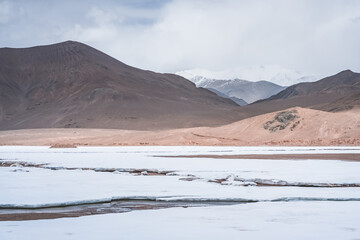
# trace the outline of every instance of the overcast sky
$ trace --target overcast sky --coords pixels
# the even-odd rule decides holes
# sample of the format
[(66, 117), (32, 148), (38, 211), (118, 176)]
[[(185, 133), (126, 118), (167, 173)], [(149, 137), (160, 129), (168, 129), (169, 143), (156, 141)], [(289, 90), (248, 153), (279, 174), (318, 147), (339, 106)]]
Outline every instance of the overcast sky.
[(360, 73), (360, 0), (354, 0), (307, 0), (298, 1), (244, 0), (129, 0), (76, 1), (72, 0), (53, 1), (49, 0), (0, 0), (0, 47), (24, 47), (48, 44), (69, 40), (76, 40), (92, 46), (132, 66), (163, 72), (172, 72), (197, 68), (217, 71), (253, 65), (276, 65), (309, 73), (330, 75), (347, 68)]

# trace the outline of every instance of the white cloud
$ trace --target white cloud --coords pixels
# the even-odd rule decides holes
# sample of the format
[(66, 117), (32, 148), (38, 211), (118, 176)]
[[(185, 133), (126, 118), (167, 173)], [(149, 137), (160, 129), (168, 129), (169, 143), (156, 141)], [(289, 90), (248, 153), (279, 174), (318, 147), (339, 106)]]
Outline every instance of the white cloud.
[(118, 29), (114, 22), (118, 20), (116, 15), (110, 11), (106, 11), (94, 6), (93, 6), (86, 15), (89, 22), (94, 23), (91, 25), (86, 25), (84, 26), (80, 24), (76, 24), (71, 28), (64, 32), (63, 32), (61, 37), (65, 40), (66, 39), (76, 39), (80, 41), (87, 42), (91, 42), (103, 44), (108, 40), (114, 41), (118, 35)]
[[(24, 7), (27, 12), (23, 14), (24, 20), (12, 21), (5, 30), (0, 30), (3, 37), (15, 34), (18, 38), (8, 39), (0, 39), (0, 44), (42, 44), (71, 39), (89, 44), (128, 64), (138, 67), (163, 72), (174, 72), (187, 69), (206, 69), (217, 72), (228, 72), (232, 69), (246, 69), (261, 65), (274, 65), (320, 75), (329, 75), (348, 68), (360, 72), (360, 23), (359, 19), (360, 1), (354, 0), (337, 0), (329, 1), (295, 0), (291, 1), (279, 0), (268, 1), (236, 0), (217, 1), (213, 0), (199, 0), (195, 1), (185, 0), (160, 1), (153, 5), (153, 1), (114, 1), (108, 0), (90, 5), (83, 2), (75, 2), (69, 9), (56, 1), (51, 2), (54, 9), (48, 12), (42, 11), (44, 15), (39, 15), (41, 1), (35, 1), (31, 7), (27, 1), (20, 1), (19, 7)], [(33, 29), (40, 25), (42, 29)], [(41, 22), (40, 18), (48, 20)]]
[(11, 6), (9, 2), (5, 1), (4, 2), (0, 2), (0, 24), (3, 24), (8, 22), (10, 18), (10, 14)]

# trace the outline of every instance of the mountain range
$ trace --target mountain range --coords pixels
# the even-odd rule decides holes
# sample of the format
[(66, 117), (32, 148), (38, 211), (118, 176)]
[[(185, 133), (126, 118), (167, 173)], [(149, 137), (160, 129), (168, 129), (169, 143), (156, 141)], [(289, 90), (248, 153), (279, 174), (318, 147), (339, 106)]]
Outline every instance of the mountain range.
[[(242, 100), (249, 104), (254, 102), (258, 100), (265, 99), (271, 96), (276, 94), (286, 88), (267, 81), (260, 81), (254, 82), (238, 79), (226, 80), (210, 79), (200, 76), (196, 76), (188, 80), (195, 83), (197, 87), (206, 88), (210, 90), (215, 90), (221, 93), (226, 97), (230, 98), (234, 98), (235, 103), (237, 98), (240, 102)], [(242, 106), (247, 104), (240, 103), (241, 107)]]
[[(62, 128), (73, 128), (94, 129), (83, 135), (75, 135), (74, 141), (86, 143), (88, 139), (95, 139), (98, 132), (102, 137), (94, 141), (114, 142), (118, 145), (147, 143), (175, 145), (180, 144), (246, 144), (283, 144), (284, 138), (290, 144), (297, 144), (290, 139), (296, 136), (299, 144), (302, 137), (304, 144), (348, 144), (357, 144), (360, 140), (358, 136), (360, 127), (358, 116), (360, 101), (360, 74), (347, 70), (314, 82), (299, 83), (285, 88), (267, 81), (251, 82), (238, 79), (232, 80), (216, 80), (203, 78), (193, 79), (194, 83), (176, 74), (162, 74), (131, 67), (87, 45), (71, 41), (56, 44), (26, 48), (0, 48), (0, 130), (3, 137), (0, 144), (5, 144), (9, 136), (16, 135), (12, 144), (22, 144), (26, 139), (31, 140), (37, 133), (39, 128), (57, 128), (50, 140), (46, 134), (49, 130), (41, 130), (41, 139), (47, 138), (46, 143), (63, 139), (73, 139), (69, 134), (76, 134), (76, 131), (63, 131)], [(116, 129), (116, 139), (106, 137), (109, 132), (101, 129)], [(3, 131), (16, 129), (37, 129), (33, 130)], [(327, 138), (327, 142), (321, 142), (318, 137)], [(312, 132), (317, 136), (305, 136)], [(291, 125), (286, 124), (291, 119)], [(313, 118), (318, 122), (312, 123)]]
[(313, 82), (318, 80), (322, 78), (322, 75), (310, 74), (276, 65), (255, 65), (251, 66), (240, 66), (236, 68), (223, 71), (212, 71), (204, 69), (192, 69), (179, 71), (175, 73), (188, 79), (192, 79), (198, 77), (196, 76), (201, 76), (208, 79), (243, 79), (254, 82), (263, 80), (268, 81), (281, 86), (290, 86), (302, 82)]

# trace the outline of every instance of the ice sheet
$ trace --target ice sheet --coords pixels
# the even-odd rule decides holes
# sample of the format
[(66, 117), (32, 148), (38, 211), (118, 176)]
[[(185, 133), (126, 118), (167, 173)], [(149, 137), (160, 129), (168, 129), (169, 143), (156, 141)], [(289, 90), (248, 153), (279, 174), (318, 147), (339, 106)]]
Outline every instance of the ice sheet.
[(328, 239), (357, 239), (360, 235), (360, 202), (291, 202), (289, 203), (257, 203), (226, 206), (191, 208), (180, 208), (140, 211), (118, 214), (99, 215), (76, 218), (65, 218), (53, 220), (43, 220), (16, 222), (0, 222), (0, 239), (32, 239), (36, 240), (49, 239), (57, 240), (62, 239), (155, 239), (159, 240), (164, 239), (263, 239)]
[(360, 176), (358, 173), (360, 169), (360, 164), (355, 162), (314, 160), (300, 161), (301, 160), (292, 161), (229, 159), (177, 158), (168, 158), (152, 157), (155, 155), (190, 155), (195, 154), (200, 155), (217, 154), (247, 154), (272, 153), (276, 154), (299, 153), (353, 153), (360, 154), (360, 147), (80, 147), (76, 149), (50, 149), (47, 147), (19, 147), (3, 146), (0, 149), (0, 159), (14, 161), (23, 161), (35, 163), (47, 163), (51, 166), (61, 167), (124, 168), (167, 170), (201, 174), (201, 177), (225, 177), (230, 174), (234, 174), (242, 178), (260, 178), (284, 180), (290, 181), (327, 182), (360, 182)]
[[(360, 153), (360, 147), (82, 147), (75, 149), (52, 149), (45, 147), (1, 146), (0, 151), (0, 161), (27, 162), (62, 168), (111, 168), (132, 169), (145, 169), (174, 171), (174, 176), (136, 176), (124, 173), (97, 172), (89, 170), (53, 170), (37, 168), (5, 167), (0, 168), (0, 205), (28, 205), (55, 204), (82, 201), (98, 201), (111, 198), (140, 196), (149, 197), (205, 198), (227, 199), (232, 198), (239, 198), (255, 200), (271, 200), (281, 198), (360, 198), (360, 188), (311, 188), (289, 187), (242, 187), (238, 179), (250, 180), (255, 178), (266, 181), (276, 181), (303, 182), (312, 184), (325, 183), (337, 184), (348, 183), (355, 183), (360, 184), (360, 164), (356, 162), (316, 160), (299, 161), (285, 160), (259, 160), (188, 158), (168, 158), (152, 157), (156, 155), (178, 155), (219, 153), (223, 154), (266, 153), (270, 152), (283, 153), (295, 152), (300, 153), (335, 153)], [(209, 182), (224, 178), (228, 180), (222, 184)], [(185, 181), (179, 180), (192, 175), (195, 181)]]
[[(213, 178), (219, 175), (225, 175), (228, 173), (210, 172), (192, 172), (200, 176), (205, 176), (205, 178), (192, 181), (179, 180), (184, 177), (181, 174), (188, 174), (180, 172), (179, 176), (139, 176), (123, 173), (115, 173), (75, 170), (54, 170), (35, 168), (0, 167), (0, 205), (33, 205), (59, 203), (64, 203), (74, 201), (86, 201), (99, 200), (109, 198), (142, 196), (143, 197), (159, 197), (194, 198), (214, 198), (219, 199), (240, 198), (254, 200), (271, 200), (281, 198), (360, 198), (360, 188), (339, 188), (285, 187), (261, 187), (253, 186), (245, 187), (233, 185), (222, 185), (218, 183), (208, 182), (208, 177)], [(304, 179), (308, 175), (304, 174)], [(15, 171), (19, 169), (23, 171)]]

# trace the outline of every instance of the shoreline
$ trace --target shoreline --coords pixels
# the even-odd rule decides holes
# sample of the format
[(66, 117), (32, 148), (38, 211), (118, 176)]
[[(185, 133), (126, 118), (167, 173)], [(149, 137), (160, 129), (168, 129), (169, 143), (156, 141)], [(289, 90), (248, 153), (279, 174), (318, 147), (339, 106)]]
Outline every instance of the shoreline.
[(306, 154), (300, 153), (302, 154), (255, 154), (233, 155), (186, 155), (164, 156), (157, 156), (155, 157), (176, 158), (207, 158), (228, 159), (248, 159), (271, 160), (330, 160), (351, 161), (360, 162), (360, 154), (332, 154), (327, 153), (325, 154)]
[(35, 209), (5, 209), (0, 209), (0, 222), (5, 221), (19, 221), (42, 220), (47, 219), (70, 218), (75, 218), (84, 216), (108, 214), (113, 213), (123, 213), (142, 210), (155, 210), (160, 209), (180, 207), (184, 208), (193, 207), (220, 206), (240, 204), (244, 202), (220, 201), (171, 201), (137, 200), (120, 200), (118, 201), (113, 201), (105, 203), (92, 203), (79, 205), (58, 207), (42, 207)]

